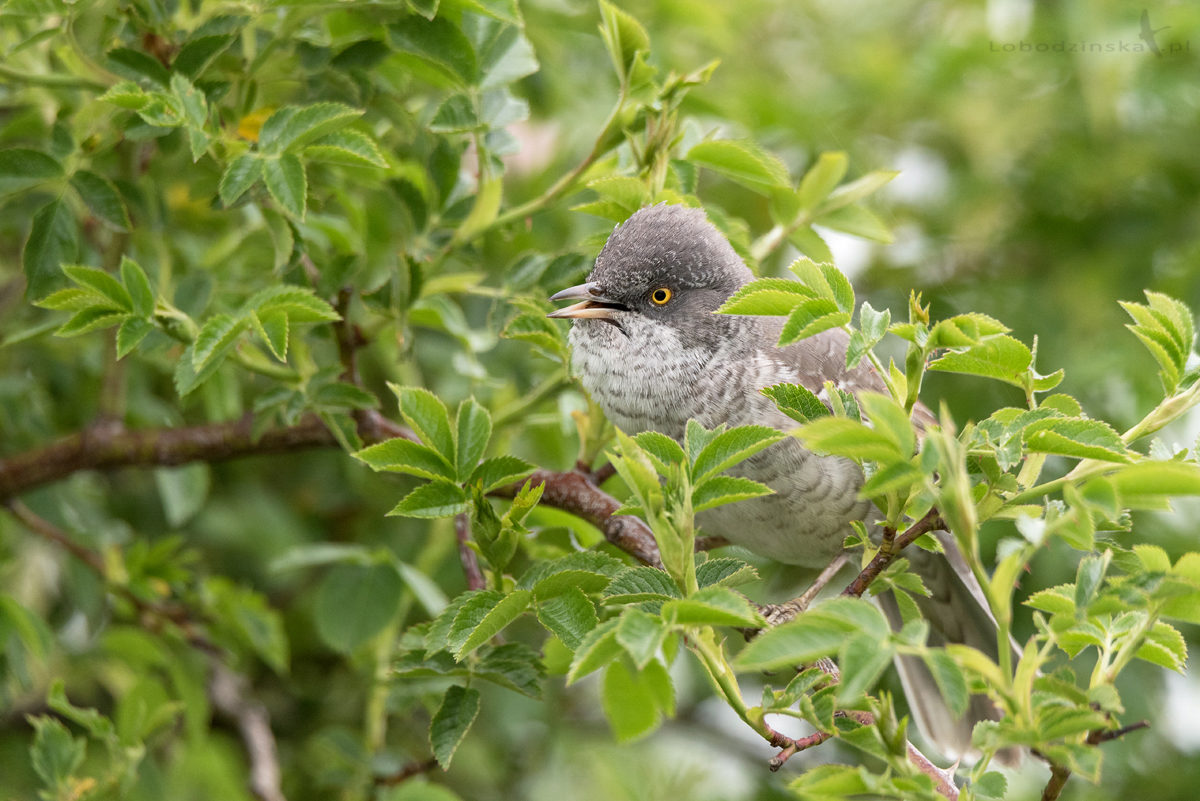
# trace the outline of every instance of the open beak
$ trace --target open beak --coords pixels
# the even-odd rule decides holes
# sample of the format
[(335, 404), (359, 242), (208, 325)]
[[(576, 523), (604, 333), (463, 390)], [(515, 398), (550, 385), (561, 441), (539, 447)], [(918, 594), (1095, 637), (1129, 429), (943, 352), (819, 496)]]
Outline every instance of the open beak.
[(547, 316), (551, 318), (597, 319), (613, 321), (615, 311), (627, 310), (626, 306), (607, 297), (597, 282), (589, 282), (562, 290), (551, 297), (550, 301), (577, 300), (581, 302), (551, 312)]

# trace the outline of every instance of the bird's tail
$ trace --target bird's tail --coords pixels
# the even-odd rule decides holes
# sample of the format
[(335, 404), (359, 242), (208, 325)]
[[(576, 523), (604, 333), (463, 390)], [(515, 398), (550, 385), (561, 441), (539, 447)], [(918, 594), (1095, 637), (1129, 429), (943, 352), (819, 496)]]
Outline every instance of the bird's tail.
[[(937, 554), (914, 547), (905, 550), (905, 554), (931, 593), (929, 597), (914, 596), (922, 615), (930, 624), (929, 644), (934, 647), (954, 643), (969, 645), (996, 660), (998, 654), (997, 623), (988, 608), (982, 591), (952, 537), (947, 532), (937, 532), (946, 554)], [(920, 657), (901, 656), (895, 661), (914, 719), (925, 738), (948, 758), (972, 760), (979, 754), (971, 745), (972, 730), (978, 721), (999, 719), (1001, 713), (986, 695), (972, 695), (964, 715), (956, 716), (948, 707), (928, 667)], [(884, 592), (877, 598), (892, 627), (898, 630), (902, 624), (900, 610), (892, 592)], [(995, 758), (1003, 764), (1015, 765), (1023, 758), (1020, 749), (1005, 749)]]

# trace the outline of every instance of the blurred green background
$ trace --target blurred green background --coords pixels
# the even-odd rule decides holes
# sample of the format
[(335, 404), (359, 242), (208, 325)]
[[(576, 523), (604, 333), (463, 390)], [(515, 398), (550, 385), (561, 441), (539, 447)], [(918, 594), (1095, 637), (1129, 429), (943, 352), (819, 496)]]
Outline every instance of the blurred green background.
[[(1118, 300), (1140, 300), (1143, 287), (1164, 291), (1200, 308), (1200, 4), (1008, 0), (988, 2), (843, 2), (648, 0), (619, 3), (648, 27), (656, 65), (684, 73), (719, 58), (713, 81), (687, 97), (689, 135), (753, 136), (801, 174), (823, 150), (846, 150), (852, 177), (881, 168), (903, 172), (869, 203), (896, 232), (891, 245), (830, 236), (840, 266), (852, 275), (860, 295), (902, 317), (910, 288), (922, 293), (937, 318), (972, 309), (999, 318), (1023, 341), (1038, 339), (1041, 372), (1067, 371), (1062, 390), (1079, 397), (1088, 411), (1120, 428), (1137, 420), (1158, 397), (1154, 364), (1124, 324)], [(263, 693), (281, 740), (289, 799), (328, 798), (350, 770), (368, 660), (348, 665), (313, 638), (310, 573), (267, 571), (269, 560), (296, 543), (324, 541), (382, 544), (424, 567), (451, 593), (463, 585), (448, 525), (436, 530), (437, 549), (425, 547), (426, 526), (381, 517), (399, 496), (399, 488), (333, 452), (215, 466), (206, 477), (200, 507), (180, 516), (159, 509), (171, 471), (78, 476), (29, 496), (30, 506), (67, 516), (100, 540), (128, 541), (130, 530), (180, 532), (218, 572), (252, 583), (285, 610), (294, 673)], [(444, 782), (472, 801), (579, 799), (583, 801), (765, 801), (782, 797), (785, 777), (765, 771), (770, 750), (748, 738), (685, 668), (676, 720), (641, 744), (614, 746), (591, 681), (566, 693), (551, 679), (545, 706), (495, 691)], [(590, 0), (536, 0), (520, 4), (542, 69), (516, 86), (532, 106), (532, 119), (513, 131), (524, 147), (511, 159), (504, 193), (510, 205), (537, 194), (586, 153), (617, 90)], [(1156, 668), (1130, 668), (1123, 690), (1130, 718), (1151, 717), (1155, 727), (1107, 747), (1103, 787), (1072, 780), (1064, 799), (1193, 799), (1200, 782), (1200, 684), (1194, 675), (1165, 682)], [(90, 420), (102, 362), (100, 343), (48, 341), (35, 350), (0, 349), (0, 447), (9, 454)], [(56, 668), (98, 685), (93, 702), (134, 684), (136, 676), (110, 674), (103, 644), (88, 639), (104, 612), (94, 577), (27, 539), (6, 517), (0, 523), (0, 581), (27, 600), (41, 598), (69, 651)], [(523, 346), (479, 336), (469, 359), (445, 330), (415, 337), (416, 369), (451, 402), (485, 385), (498, 395), (519, 396), (546, 367)], [(610, 223), (558, 209), (533, 218), (527, 230), (488, 239), (480, 263), (463, 266), (501, 276), (531, 252), (596, 251)], [(158, 798), (248, 798), (227, 767), (238, 764), (236, 733), (219, 727), (208, 751), (191, 749), (187, 770), (160, 781)], [(547, 467), (567, 468), (575, 454), (568, 412), (578, 396), (539, 408), (530, 437), (510, 447)], [(1022, 400), (1014, 388), (935, 375), (929, 379), (926, 404), (945, 402), (961, 421)], [(24, 798), (30, 779), (20, 702), (0, 713), (0, 798)], [(772, 225), (763, 198), (707, 174), (698, 193), (711, 208), (745, 220), (758, 235)], [(1196, 506), (1143, 520), (1142, 538), (1178, 553), (1200, 542)], [(130, 388), (132, 419), (147, 425), (177, 422), (151, 381)], [(1042, 553), (1022, 585), (1031, 591), (1070, 579), (1075, 565)], [(29, 216), (14, 214), (0, 224), (5, 276), (19, 271), (19, 243)], [(1033, 762), (1010, 783), (1011, 798), (1037, 798), (1045, 770)], [(396, 754), (427, 755), (424, 729), (392, 731)], [(189, 230), (174, 245), (213, 262), (225, 252)], [(415, 683), (398, 687), (387, 701), (401, 721), (423, 689)], [(783, 773), (846, 756), (830, 744), (790, 761)], [(217, 416), (229, 399), (216, 390), (191, 401), (190, 413)], [(489, 300), (472, 298), (463, 324), (481, 329), (494, 311)], [(35, 317), (11, 294), (0, 296), (0, 315)], [(435, 798), (419, 784), (385, 792), (387, 799)], [(1163, 435), (1190, 444), (1200, 427), (1195, 419)], [(1157, 32), (1157, 55), (1139, 38), (1144, 11)], [(403, 346), (383, 341), (370, 354), (382, 363)], [(564, 287), (584, 268), (575, 260), (560, 270)], [(795, 254), (782, 252), (763, 268), (779, 272)], [(565, 517), (545, 510), (539, 523), (562, 526)], [(368, 380), (395, 377), (367, 362)]]

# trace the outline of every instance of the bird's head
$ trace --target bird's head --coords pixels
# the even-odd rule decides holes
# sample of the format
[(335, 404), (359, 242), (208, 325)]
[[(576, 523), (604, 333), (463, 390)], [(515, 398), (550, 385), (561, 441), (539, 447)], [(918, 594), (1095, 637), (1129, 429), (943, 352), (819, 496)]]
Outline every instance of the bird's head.
[(612, 232), (586, 282), (558, 292), (550, 300), (574, 300), (579, 302), (550, 313), (549, 317), (575, 319), (576, 330), (600, 338), (624, 335), (631, 339), (669, 326), (686, 345), (701, 345), (724, 329), (721, 316), (712, 314), (731, 294), (754, 277), (724, 237), (707, 219), (702, 209), (662, 204), (640, 210)]

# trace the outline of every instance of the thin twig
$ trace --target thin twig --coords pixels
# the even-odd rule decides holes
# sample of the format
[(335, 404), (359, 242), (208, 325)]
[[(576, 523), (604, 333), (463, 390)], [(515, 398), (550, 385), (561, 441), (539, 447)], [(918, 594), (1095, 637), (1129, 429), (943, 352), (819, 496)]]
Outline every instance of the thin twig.
[(381, 786), (394, 786), (402, 783), (416, 776), (433, 770), (438, 764), (437, 760), (432, 757), (422, 762), (414, 762), (391, 774), (376, 777), (375, 784)]
[(101, 577), (105, 576), (105, 566), (103, 558), (100, 554), (74, 541), (63, 531), (35, 513), (21, 501), (10, 497), (4, 504), (13, 515), (32, 532), (57, 545), (70, 553), (85, 564)]
[(943, 529), (946, 525), (935, 507), (900, 535), (893, 529), (884, 528), (884, 541), (878, 552), (844, 591), (843, 595), (861, 597), (871, 583), (897, 556), (903, 549), (924, 534)]
[(250, 789), (261, 801), (287, 801), (281, 789), (281, 775), (276, 740), (270, 726), (269, 714), (264, 704), (248, 695), (248, 683), (245, 677), (236, 673), (217, 660), (213, 660), (209, 688), (209, 695), (216, 710), (234, 722), (244, 743), (250, 768)]
[(816, 597), (832, 580), (845, 565), (849, 559), (849, 553), (843, 552), (837, 555), (827, 567), (823, 569), (814, 581), (799, 597), (782, 604), (761, 606), (760, 611), (772, 626), (779, 625), (793, 619), (808, 608)]
[(486, 581), (481, 571), (476, 553), (469, 545), (471, 531), (469, 515), (465, 512), (455, 515), (455, 529), (459, 555), (468, 589), (473, 590), (485, 589)]

